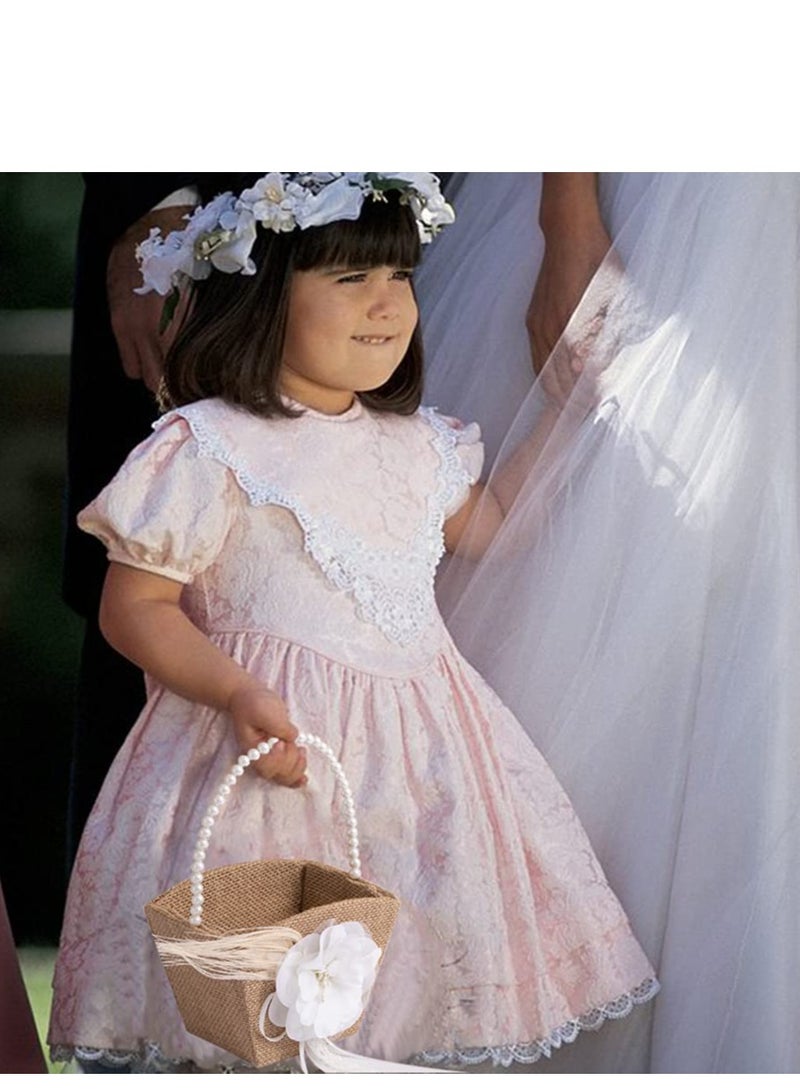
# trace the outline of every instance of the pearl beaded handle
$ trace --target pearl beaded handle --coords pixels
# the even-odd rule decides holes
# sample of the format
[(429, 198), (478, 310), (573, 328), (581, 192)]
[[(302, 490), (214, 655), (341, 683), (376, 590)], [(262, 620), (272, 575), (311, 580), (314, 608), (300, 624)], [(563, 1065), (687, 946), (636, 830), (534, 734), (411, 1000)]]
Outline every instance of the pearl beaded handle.
[[(191, 908), (189, 920), (192, 925), (202, 924), (203, 886), (206, 854), (216, 819), (225, 805), (233, 787), (249, 765), (267, 755), (280, 740), (273, 737), (260, 743), (254, 748), (239, 757), (219, 787), (201, 822), (192, 862), (191, 875)], [(352, 792), (342, 766), (329, 746), (317, 735), (300, 733), (295, 740), (296, 745), (304, 745), (315, 749), (328, 760), (342, 793), (348, 828), (348, 857), (351, 875), (358, 879), (361, 875), (358, 829)]]

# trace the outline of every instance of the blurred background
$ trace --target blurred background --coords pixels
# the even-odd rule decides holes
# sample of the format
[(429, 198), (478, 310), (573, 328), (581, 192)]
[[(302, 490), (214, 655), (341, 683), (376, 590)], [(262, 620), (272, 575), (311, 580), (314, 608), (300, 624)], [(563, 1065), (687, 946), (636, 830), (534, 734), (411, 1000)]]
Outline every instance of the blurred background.
[(53, 946), (57, 944), (66, 883), (64, 828), (74, 688), (81, 628), (80, 620), (60, 601), (66, 413), (74, 254), (83, 183), (80, 174), (0, 174), (0, 718), (3, 740), (2, 836), (0, 840), (0, 877), (17, 944)]

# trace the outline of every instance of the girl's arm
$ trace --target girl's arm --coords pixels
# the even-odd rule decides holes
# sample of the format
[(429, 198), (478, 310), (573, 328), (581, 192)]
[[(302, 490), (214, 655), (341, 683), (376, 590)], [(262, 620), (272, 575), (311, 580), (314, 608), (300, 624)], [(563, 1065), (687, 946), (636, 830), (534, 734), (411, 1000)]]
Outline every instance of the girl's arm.
[(490, 485), (474, 484), (465, 504), (444, 523), (445, 548), (448, 552), (478, 560), (487, 550), (529, 473), (541, 455), (559, 417), (559, 408), (549, 404), (540, 414), (531, 435), (518, 446), (505, 463), (493, 476)]
[(113, 647), (173, 692), (192, 701), (229, 713), (238, 744), (245, 752), (272, 735), (284, 740), (253, 766), (262, 777), (290, 787), (305, 785), (306, 754), (293, 743), (298, 731), (290, 722), (285, 704), (277, 694), (261, 684), (206, 637), (189, 619), (179, 605), (183, 585), (177, 581), (120, 563), (111, 562), (105, 583), (100, 608), (100, 626), (104, 636)]

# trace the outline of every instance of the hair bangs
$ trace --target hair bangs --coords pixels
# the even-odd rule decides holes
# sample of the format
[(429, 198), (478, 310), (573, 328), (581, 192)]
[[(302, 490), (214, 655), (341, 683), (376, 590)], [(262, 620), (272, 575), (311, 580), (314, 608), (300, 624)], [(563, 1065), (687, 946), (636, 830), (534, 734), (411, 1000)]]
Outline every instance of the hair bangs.
[[(420, 256), (419, 232), (411, 210), (390, 193), (386, 201), (365, 201), (358, 221), (338, 221), (322, 226), (288, 232), (259, 231), (252, 253), (257, 269), (253, 276), (226, 275), (216, 271), (206, 280), (195, 282), (192, 303), (164, 363), (163, 408), (187, 404), (204, 398), (219, 397), (263, 417), (288, 417), (298, 415), (281, 397), (280, 386), (292, 272), (322, 268), (370, 268), (384, 266), (413, 269)], [(383, 388), (359, 394), (364, 405), (377, 411), (412, 414), (420, 405), (423, 377), (423, 352), (418, 326), (403, 360)]]
[(323, 226), (309, 228), (299, 233), (296, 243), (293, 266), (301, 272), (317, 268), (336, 268), (359, 269), (383, 266), (406, 268), (414, 268), (420, 260), (420, 239), (415, 219), (409, 207), (400, 203), (395, 195), (389, 194), (386, 200), (365, 201), (359, 219), (354, 221), (340, 220)]

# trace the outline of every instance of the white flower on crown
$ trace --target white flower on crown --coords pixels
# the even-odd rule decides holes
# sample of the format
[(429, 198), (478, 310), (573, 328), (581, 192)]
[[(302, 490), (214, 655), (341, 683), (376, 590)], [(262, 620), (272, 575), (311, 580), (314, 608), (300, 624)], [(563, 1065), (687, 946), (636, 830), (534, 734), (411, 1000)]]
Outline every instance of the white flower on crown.
[(162, 237), (157, 228), (136, 248), (144, 284), (135, 290), (141, 295), (154, 290), (164, 296), (179, 289), (183, 279), (205, 280), (214, 268), (226, 273), (254, 274), (257, 268), (250, 255), (256, 239), (258, 223), (276, 233), (319, 226), (339, 220), (357, 220), (366, 197), (379, 200), (389, 191), (398, 192), (400, 201), (409, 205), (415, 217), (422, 243), (428, 243), (444, 225), (454, 222), (454, 211), (442, 196), (436, 176), (430, 173), (337, 173), (309, 172), (292, 174), (273, 172), (263, 176), (237, 197), (225, 192), (187, 217), (187, 227)]
[(318, 191), (295, 183), (290, 183), (290, 188), (297, 201), (295, 215), (298, 227), (302, 229), (341, 220), (355, 220), (359, 217), (364, 199), (364, 192), (360, 185), (354, 184), (348, 176), (342, 175), (324, 184)]
[[(256, 271), (256, 266), (250, 256), (256, 237), (256, 220), (252, 211), (246, 207), (241, 207), (237, 206), (224, 212), (220, 218), (220, 242), (209, 248), (207, 258), (213, 267), (225, 273), (234, 273), (239, 272), (245, 275), (253, 275)], [(202, 249), (206, 239), (202, 237), (195, 243), (195, 251)], [(215, 238), (216, 233), (212, 232), (209, 241)]]
[(447, 204), (439, 187), (439, 179), (430, 173), (421, 172), (415, 173), (399, 170), (386, 172), (387, 177), (396, 178), (407, 183), (408, 187), (406, 199), (417, 221), (421, 242), (428, 242), (446, 226), (453, 223), (455, 216), (452, 205)]
[(390, 179), (394, 179), (406, 182), (412, 188), (427, 202), (432, 201), (436, 196), (441, 196), (438, 181), (434, 174), (427, 172), (382, 172), (383, 176)]
[(137, 246), (137, 254), (143, 278), (143, 286), (134, 290), (141, 295), (153, 289), (164, 296), (178, 286), (184, 278), (199, 280), (206, 279), (214, 267), (225, 271), (230, 262), (226, 255), (235, 247), (234, 234), (238, 225), (230, 216), (236, 200), (232, 193), (223, 193), (187, 217), (187, 227), (179, 231), (173, 231), (161, 239), (159, 229), (151, 229), (149, 237)]
[(352, 921), (331, 925), (298, 941), (285, 956), (277, 974), (274, 993), (268, 1003), (267, 1014), (273, 1025), (284, 1028), (288, 1037), (299, 1042), (335, 1036), (346, 1030), (356, 1022), (362, 1013), (375, 978), (381, 950), (360, 922)]
[(412, 192), (408, 198), (408, 202), (414, 213), (422, 242), (430, 241), (443, 227), (454, 222), (455, 217), (452, 207), (446, 202), (441, 194), (436, 195), (429, 201), (422, 202), (418, 196)]
[(149, 236), (137, 245), (136, 256), (143, 279), (143, 285), (134, 289), (137, 294), (146, 294), (153, 290), (162, 295), (167, 295), (172, 290), (179, 265), (183, 259), (182, 242), (181, 237), (184, 232), (173, 232), (162, 239), (159, 228), (151, 228)]
[(287, 193), (283, 175), (277, 172), (273, 172), (257, 180), (253, 187), (245, 190), (240, 196), (238, 205), (249, 208), (257, 222), (276, 232), (293, 230), (296, 225), (293, 201)]

